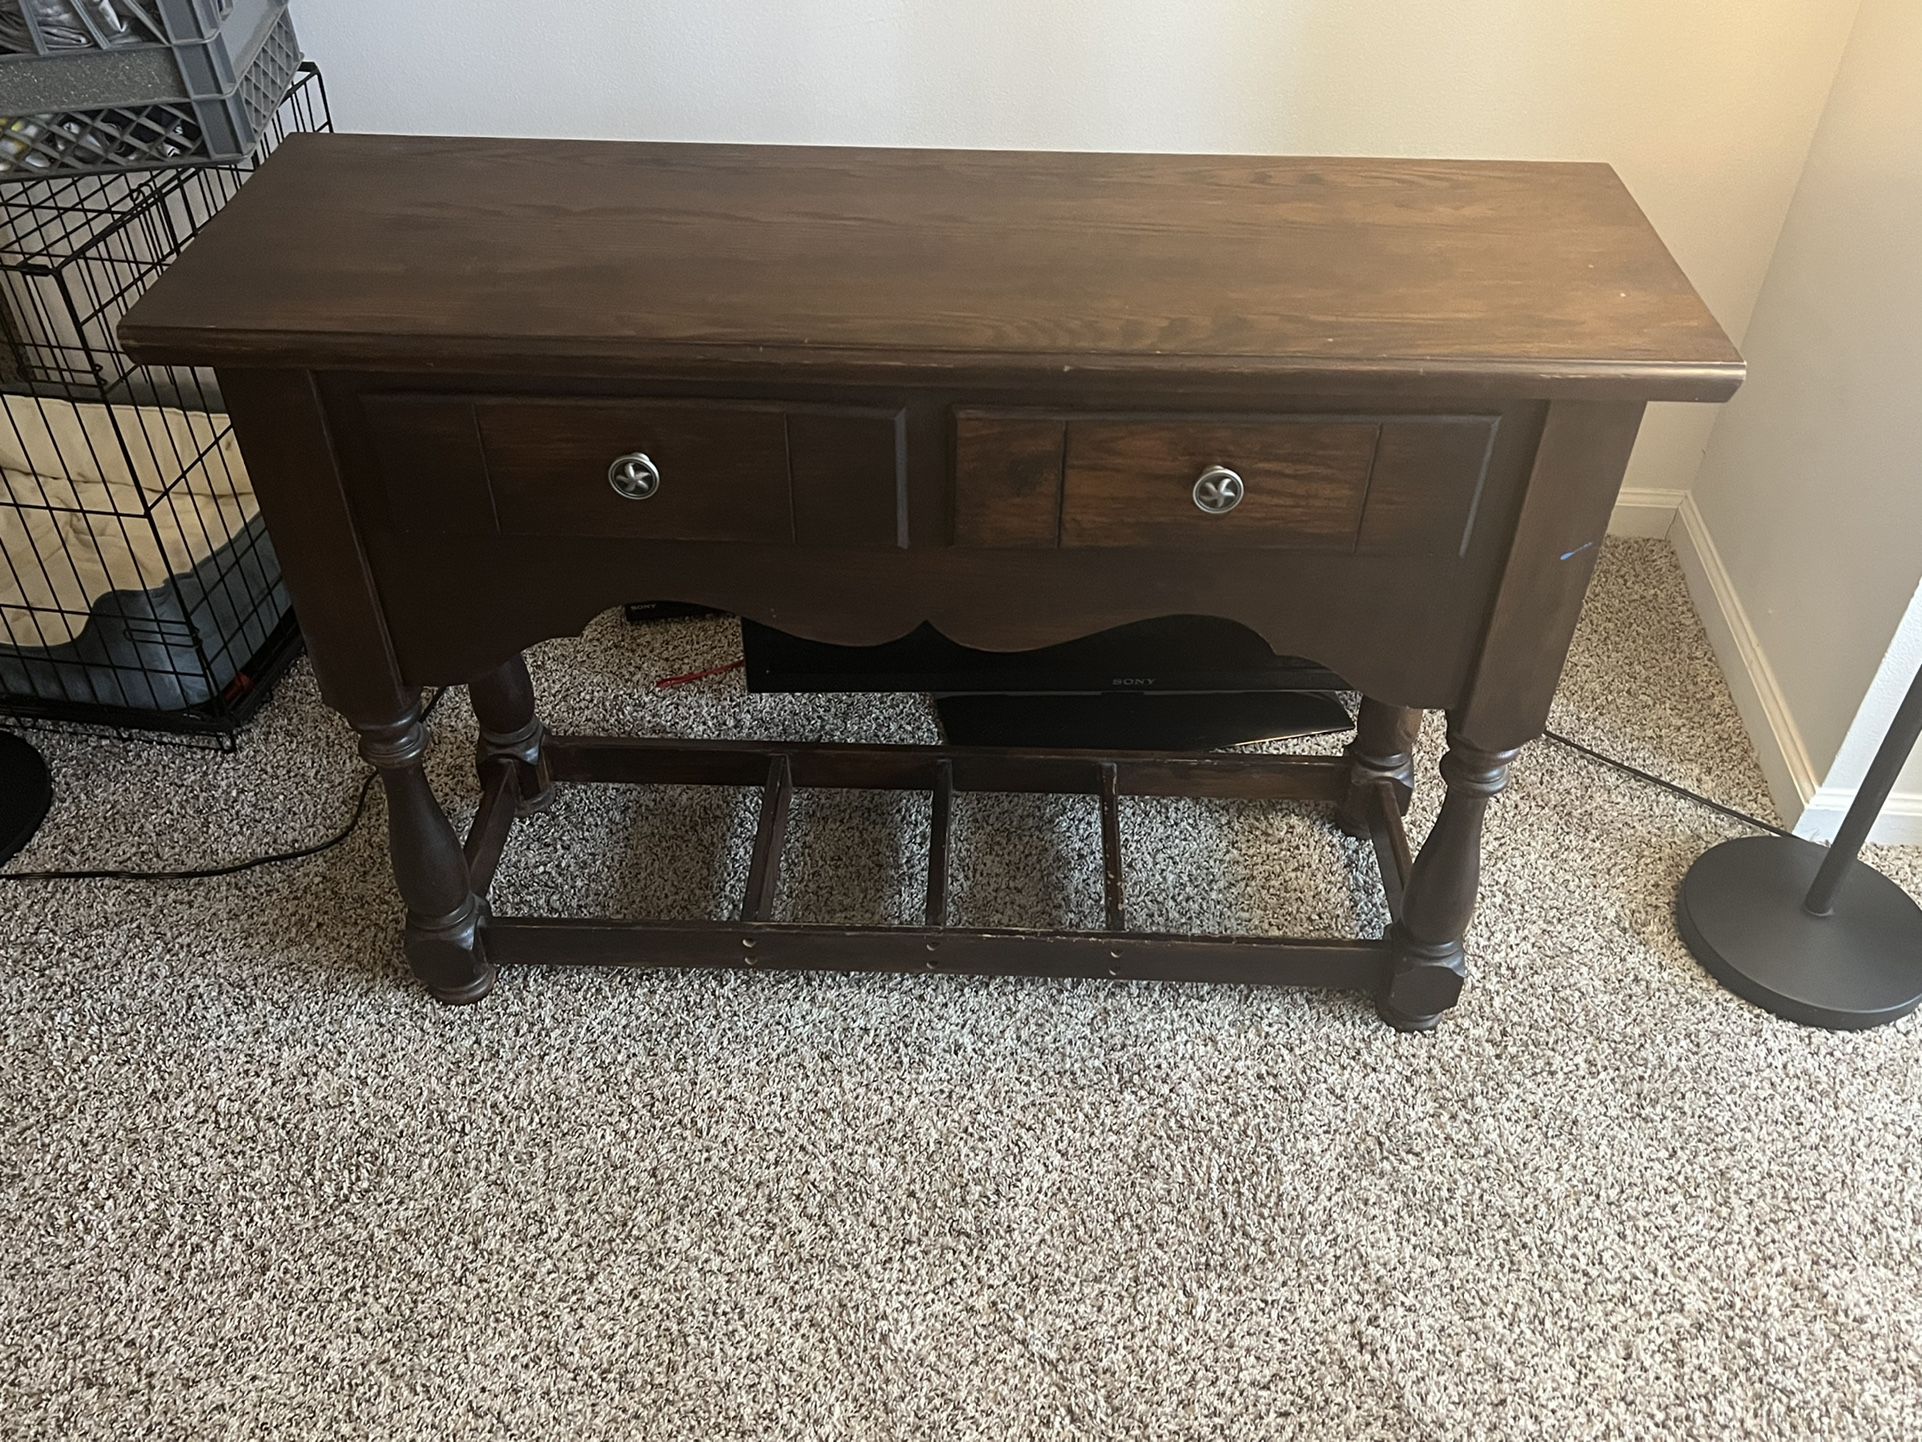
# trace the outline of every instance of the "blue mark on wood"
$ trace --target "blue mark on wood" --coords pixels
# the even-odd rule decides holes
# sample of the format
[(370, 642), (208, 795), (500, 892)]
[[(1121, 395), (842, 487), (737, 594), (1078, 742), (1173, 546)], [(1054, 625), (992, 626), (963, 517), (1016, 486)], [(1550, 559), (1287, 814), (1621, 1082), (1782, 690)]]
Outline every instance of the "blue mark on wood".
[(1595, 542), (1591, 541), (1561, 555), (1559, 559), (1565, 562), (1594, 547)]

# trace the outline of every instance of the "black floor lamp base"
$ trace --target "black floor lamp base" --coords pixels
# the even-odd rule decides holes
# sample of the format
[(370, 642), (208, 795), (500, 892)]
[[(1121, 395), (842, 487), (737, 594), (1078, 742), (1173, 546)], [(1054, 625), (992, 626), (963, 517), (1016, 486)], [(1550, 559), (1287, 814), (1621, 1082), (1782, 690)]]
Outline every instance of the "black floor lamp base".
[(12, 734), (0, 733), (0, 864), (10, 859), (32, 838), (48, 811), (51, 800), (51, 781), (47, 767), (37, 751), (22, 739)]
[(1831, 914), (1817, 917), (1803, 905), (1828, 849), (1793, 837), (1743, 837), (1718, 845), (1698, 859), (1684, 879), (1677, 902), (1679, 928), (1692, 953), (1717, 980), (1742, 997), (1788, 1020), (1829, 1029), (1861, 1030), (1893, 1021), (1922, 1007), (1922, 909), (1900, 886), (1859, 860), (1850, 862), (1835, 892)]

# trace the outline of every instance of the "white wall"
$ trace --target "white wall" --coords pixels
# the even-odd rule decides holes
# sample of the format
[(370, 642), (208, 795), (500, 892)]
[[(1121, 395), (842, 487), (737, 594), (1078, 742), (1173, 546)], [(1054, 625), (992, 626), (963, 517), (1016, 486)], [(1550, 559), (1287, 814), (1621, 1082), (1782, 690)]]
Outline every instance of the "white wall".
[[(1020, 0), (362, 0), (295, 0), (295, 19), (308, 51), (324, 65), (340, 125), (365, 130), (901, 145), (1600, 159), (1616, 165), (1726, 328), (1740, 341), (1858, 0)], [(1708, 408), (1654, 407), (1627, 484), (1677, 498), (1693, 478), (1712, 417)]]
[[(1913, 0), (1864, 0), (1745, 340), (1751, 379), (1718, 424), (1685, 518), (1695, 546), (1720, 559), (1719, 585), (1697, 597), (1702, 610), (1733, 613), (1747, 634), (1722, 657), (1743, 695), (1782, 810), (1801, 819), (1804, 834), (1829, 834), (1922, 655), (1922, 614), (1911, 614), (1922, 570), (1922, 7)], [(1922, 762), (1912, 762), (1885, 837), (1922, 841)]]

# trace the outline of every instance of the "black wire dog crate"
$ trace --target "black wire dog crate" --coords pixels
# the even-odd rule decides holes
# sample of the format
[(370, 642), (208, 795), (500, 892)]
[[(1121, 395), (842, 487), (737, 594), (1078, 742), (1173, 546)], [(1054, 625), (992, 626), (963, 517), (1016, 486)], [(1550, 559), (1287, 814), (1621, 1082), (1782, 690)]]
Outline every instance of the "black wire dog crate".
[(250, 157), (229, 164), (0, 182), (0, 600), (0, 711), (26, 723), (166, 734), (226, 747), (301, 645), (279, 569), (211, 372), (190, 368), (135, 365), (117, 346), (114, 327), (125, 312), (287, 133), (332, 129), (322, 78), (303, 64)]

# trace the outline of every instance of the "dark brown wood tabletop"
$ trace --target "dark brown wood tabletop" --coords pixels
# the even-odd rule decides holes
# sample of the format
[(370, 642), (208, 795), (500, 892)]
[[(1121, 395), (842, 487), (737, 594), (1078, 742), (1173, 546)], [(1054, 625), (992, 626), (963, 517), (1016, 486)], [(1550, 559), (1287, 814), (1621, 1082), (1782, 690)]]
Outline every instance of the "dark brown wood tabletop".
[(998, 369), (1309, 374), (1324, 388), (1345, 378), (1437, 387), (1522, 382), (1536, 394), (1713, 400), (1732, 394), (1743, 373), (1738, 355), (1611, 168), (1601, 164), (764, 147), (337, 135), (293, 136), (143, 300), (120, 334), (137, 359), (313, 366), (377, 352), (387, 366), (650, 366), (701, 358), (784, 370), (865, 359), (897, 372), (949, 368), (990, 356)]

